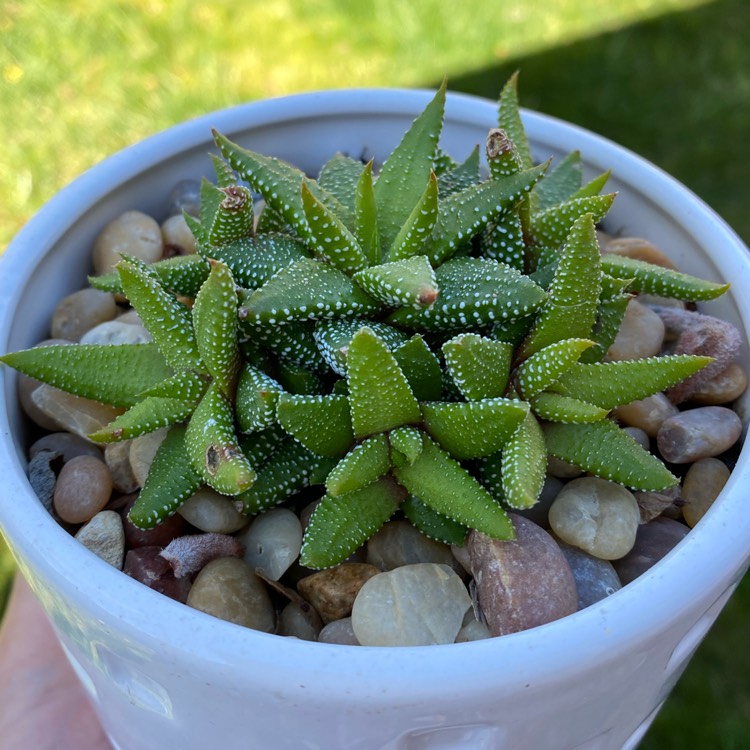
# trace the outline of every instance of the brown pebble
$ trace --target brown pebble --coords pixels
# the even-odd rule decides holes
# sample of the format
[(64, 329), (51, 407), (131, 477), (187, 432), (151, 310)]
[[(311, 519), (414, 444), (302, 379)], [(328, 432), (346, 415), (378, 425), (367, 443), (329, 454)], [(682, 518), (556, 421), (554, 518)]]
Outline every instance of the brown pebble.
[(499, 541), (474, 530), (470, 533), (467, 541), (480, 605), (491, 634), (495, 636), (522, 631), (567, 616), (577, 610), (577, 589), (569, 564), (552, 536), (534, 523), (516, 514), (510, 514), (516, 531), (516, 539), (512, 541)]
[(122, 570), (125, 551), (125, 541), (121, 518), (117, 512), (105, 510), (96, 514), (93, 518), (80, 528), (75, 537), (78, 541), (103, 560), (119, 570)]
[(718, 405), (730, 403), (739, 397), (747, 388), (748, 380), (747, 375), (742, 367), (734, 361), (727, 368), (693, 392), (690, 398), (693, 402), (704, 405)]
[(140, 486), (135, 478), (130, 461), (130, 454), (131, 440), (127, 440), (119, 442), (107, 444), (104, 450), (104, 456), (105, 462), (109, 468), (112, 475), (114, 488), (119, 492), (126, 494), (130, 494), (136, 491)]
[(671, 259), (657, 247), (650, 242), (642, 238), (636, 237), (621, 237), (610, 240), (604, 247), (602, 251), (606, 254), (614, 254), (654, 264), (672, 270), (677, 270), (675, 265)]
[(684, 411), (666, 420), (659, 429), (657, 436), (657, 446), (665, 460), (674, 463), (690, 463), (702, 458), (719, 455), (732, 446), (740, 437), (742, 430), (742, 424), (737, 414), (729, 408), (718, 406), (705, 406), (688, 411)]
[(674, 416), (680, 412), (663, 393), (657, 393), (651, 396), (617, 407), (614, 411), (614, 416), (625, 425), (639, 428), (652, 438), (656, 436), (663, 422), (670, 417)]
[(186, 603), (191, 586), (191, 580), (187, 578), (176, 579), (169, 563), (160, 555), (162, 548), (158, 546), (143, 547), (127, 552), (123, 569), (126, 574), (143, 584), (160, 593), (182, 603)]
[(620, 328), (614, 341), (607, 352), (607, 359), (611, 361), (638, 359), (658, 355), (664, 341), (665, 327), (660, 317), (648, 307), (633, 299), (628, 304)]
[(362, 585), (368, 580), (380, 572), (375, 566), (364, 563), (343, 563), (332, 568), (320, 571), (304, 578), (298, 584), (298, 592), (315, 607), (325, 624), (351, 615), (353, 602)]
[(104, 462), (94, 457), (84, 455), (72, 459), (64, 465), (59, 475), (55, 488), (53, 501), (55, 510), (62, 520), (74, 524), (88, 521), (105, 507), (110, 498), (113, 487), (111, 473)]
[(612, 563), (623, 585), (631, 582), (644, 573), (660, 560), (680, 542), (689, 533), (689, 527), (682, 523), (667, 518), (659, 517), (646, 524), (641, 525), (638, 529), (634, 546), (626, 556)]
[(683, 517), (690, 527), (694, 527), (710, 508), (724, 487), (730, 476), (730, 471), (723, 462), (715, 458), (704, 458), (692, 464), (683, 480), (682, 497), (684, 504), (682, 508)]
[(139, 211), (127, 211), (106, 225), (97, 238), (94, 246), (93, 255), (94, 270), (97, 275), (111, 273), (123, 254), (133, 256), (147, 263), (153, 263), (161, 258), (163, 251), (163, 242), (160, 226), (153, 218)]
[(64, 297), (58, 304), (53, 313), (51, 324), (51, 337), (76, 342), (89, 330), (99, 324), (113, 319), (117, 313), (117, 307), (112, 294), (91, 288), (85, 288)]
[(138, 498), (138, 494), (132, 494), (128, 498), (122, 509), (123, 523), (127, 547), (131, 549), (150, 546), (166, 547), (172, 540), (184, 534), (187, 525), (184, 519), (178, 514), (173, 515), (152, 529), (141, 529), (137, 527), (129, 520), (128, 515)]
[(168, 257), (176, 255), (194, 254), (196, 251), (196, 241), (182, 214), (176, 214), (165, 220), (161, 225), (161, 230), (164, 247), (164, 255)]

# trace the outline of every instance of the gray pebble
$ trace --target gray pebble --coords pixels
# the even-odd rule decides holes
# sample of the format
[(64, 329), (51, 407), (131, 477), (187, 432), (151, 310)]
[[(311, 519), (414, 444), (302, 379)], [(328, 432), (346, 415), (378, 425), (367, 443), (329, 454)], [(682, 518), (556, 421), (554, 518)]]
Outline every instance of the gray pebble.
[(87, 331), (80, 339), (80, 344), (105, 345), (117, 345), (149, 343), (152, 339), (150, 333), (142, 326), (123, 322), (118, 319), (99, 324)]
[(667, 518), (659, 517), (639, 527), (633, 548), (626, 556), (612, 563), (623, 585), (630, 583), (649, 569), (660, 560), (680, 542), (689, 533), (689, 527), (682, 523)]
[(492, 637), (487, 625), (473, 618), (470, 621), (462, 626), (455, 640), (456, 643), (468, 642), (486, 639)]
[(737, 414), (729, 408), (720, 406), (706, 406), (682, 412), (666, 420), (661, 426), (657, 435), (657, 446), (665, 460), (674, 463), (690, 463), (702, 458), (716, 456), (728, 449), (738, 440), (742, 431), (742, 424)]
[(380, 573), (367, 581), (362, 587), (354, 602), (352, 613), (352, 626), (358, 641), (364, 646), (419, 646), (454, 642), (471, 601), (461, 578), (448, 566), (431, 563), (419, 563)]
[(398, 520), (386, 523), (367, 543), (367, 562), (384, 572), (405, 565), (427, 562), (449, 565), (453, 565), (453, 556), (449, 546), (426, 537), (408, 521)]
[(102, 450), (91, 442), (71, 433), (65, 432), (56, 432), (45, 435), (33, 443), (29, 451), (29, 455), (32, 460), (39, 451), (51, 451), (60, 455), (64, 463), (79, 455), (89, 455), (101, 459), (103, 458)]
[(76, 342), (88, 331), (99, 324), (113, 319), (117, 313), (117, 307), (112, 294), (91, 288), (85, 288), (64, 297), (58, 304), (53, 313), (51, 324), (51, 337)]
[(309, 641), (317, 641), (323, 624), (315, 609), (305, 602), (301, 603), (291, 600), (280, 613), (278, 627), (278, 635), (296, 638)]
[(246, 547), (244, 559), (252, 569), (261, 569), (265, 577), (277, 582), (299, 556), (302, 542), (302, 529), (298, 516), (290, 510), (283, 508), (277, 508), (258, 515), (246, 531), (239, 535), (239, 539)]
[(105, 510), (98, 513), (76, 533), (75, 538), (92, 552), (117, 569), (122, 570), (125, 552), (125, 539), (122, 521), (120, 515), (114, 511)]
[(318, 636), (318, 642), (323, 643), (358, 646), (361, 645), (354, 633), (351, 616), (329, 623), (323, 627)]
[(219, 493), (208, 487), (202, 487), (178, 509), (178, 513), (187, 521), (201, 531), (225, 534), (230, 534), (240, 530), (249, 520), (237, 510), (232, 499)]
[(622, 585), (611, 562), (592, 556), (580, 549), (558, 540), (559, 546), (570, 566), (575, 581), (578, 598), (578, 610), (583, 609), (605, 598), (620, 589)]

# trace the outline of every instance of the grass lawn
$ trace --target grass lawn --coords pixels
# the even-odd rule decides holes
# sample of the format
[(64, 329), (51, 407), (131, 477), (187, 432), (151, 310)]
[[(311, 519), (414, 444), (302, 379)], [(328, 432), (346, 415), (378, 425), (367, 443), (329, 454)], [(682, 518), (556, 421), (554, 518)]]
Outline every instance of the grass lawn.
[[(243, 101), (304, 90), (352, 86), (435, 86), (447, 72), (451, 88), (494, 98), (509, 73), (520, 67), (523, 104), (594, 129), (646, 156), (694, 189), (750, 242), (750, 220), (745, 189), (750, 182), (750, 162), (745, 152), (750, 105), (750, 4), (742, 0), (519, 0), (500, 3), (478, 0), (464, 4), (433, 0), (359, 0), (288, 0), (206, 3), (183, 0), (72, 0), (63, 4), (48, 0), (5, 0), (0, 15), (0, 133), (5, 144), (0, 169), (0, 250), (38, 207), (75, 176), (110, 153), (181, 120)], [(745, 645), (750, 619), (750, 580), (745, 582), (694, 659), (642, 746), (648, 750), (694, 749), (733, 750), (750, 747), (750, 653)], [(0, 540), (0, 612), (12, 564)]]

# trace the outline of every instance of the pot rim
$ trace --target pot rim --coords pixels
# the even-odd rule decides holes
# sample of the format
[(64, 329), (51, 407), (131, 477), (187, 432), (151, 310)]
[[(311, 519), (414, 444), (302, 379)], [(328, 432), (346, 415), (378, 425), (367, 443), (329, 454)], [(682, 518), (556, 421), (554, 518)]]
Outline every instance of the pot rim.
[[(36, 499), (25, 476), (23, 459), (13, 442), (4, 399), (0, 404), (0, 445), (5, 461), (5, 496), (15, 500), (0, 505), (0, 519), (12, 545), (21, 550), (27, 575), (48, 576), (77, 591), (87, 592), (91, 608), (105, 620), (114, 617), (122, 631), (135, 641), (145, 635), (149, 642), (200, 659), (241, 665), (243, 658), (271, 665), (313, 660), (321, 673), (355, 672), (373, 677), (373, 666), (393, 665), (384, 674), (397, 670), (427, 686), (438, 673), (456, 676), (471, 671), (501, 669), (526, 680), (577, 666), (584, 651), (588, 662), (599, 658), (605, 663), (619, 642), (628, 642), (678, 621), (681, 613), (692, 605), (697, 592), (714, 585), (717, 579), (735, 583), (747, 567), (750, 514), (740, 512), (740, 474), (748, 464), (746, 445), (719, 502), (690, 534), (659, 564), (608, 599), (567, 617), (532, 630), (478, 642), (423, 648), (358, 648), (305, 642), (251, 631), (190, 609), (134, 582), (90, 553), (59, 527)], [(384, 112), (415, 116), (434, 94), (432, 90), (386, 89), (343, 89), (305, 93), (243, 104), (198, 117), (150, 137), (111, 156), (84, 173), (45, 204), (12, 241), (0, 263), (0, 350), (6, 351), (14, 307), (41, 257), (89, 209), (92, 191), (104, 198), (98, 183), (102, 178), (118, 185), (188, 149), (204, 144), (211, 125), (230, 135), (243, 128), (291, 118), (332, 117), (343, 114), (369, 115)], [(750, 260), (742, 241), (716, 213), (679, 182), (637, 155), (592, 132), (541, 113), (522, 111), (530, 139), (538, 146), (553, 144), (565, 151), (580, 149), (586, 163), (602, 170), (610, 168), (625, 182), (642, 185), (639, 192), (652, 198), (705, 246), (725, 249), (717, 261), (722, 273), (738, 287), (750, 288)], [(496, 123), (496, 103), (475, 96), (448, 93), (445, 119), (493, 127)], [(189, 646), (174, 640), (174, 627), (185, 620), (192, 634)], [(750, 331), (750, 302), (733, 297), (746, 331)], [(723, 538), (723, 543), (707, 549), (709, 537)]]

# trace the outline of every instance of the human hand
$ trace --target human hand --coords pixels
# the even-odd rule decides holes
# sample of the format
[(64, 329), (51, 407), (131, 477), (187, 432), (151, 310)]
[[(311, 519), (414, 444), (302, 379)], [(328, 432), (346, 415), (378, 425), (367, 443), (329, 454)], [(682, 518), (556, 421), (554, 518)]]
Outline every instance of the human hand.
[(112, 750), (88, 700), (65, 656), (45, 615), (31, 590), (21, 576), (17, 574), (8, 608), (0, 628), (0, 750)]

